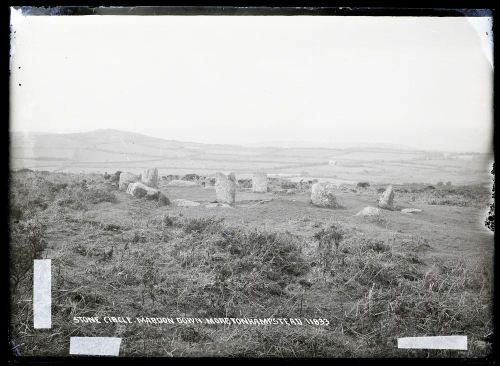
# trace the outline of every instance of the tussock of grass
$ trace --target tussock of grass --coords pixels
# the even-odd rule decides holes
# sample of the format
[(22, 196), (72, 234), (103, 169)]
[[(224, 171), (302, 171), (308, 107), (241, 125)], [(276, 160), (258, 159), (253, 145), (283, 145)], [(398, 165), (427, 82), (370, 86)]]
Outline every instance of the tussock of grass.
[(100, 184), (89, 186), (85, 180), (81, 180), (74, 176), (66, 174), (56, 174), (52, 176), (48, 176), (37, 172), (25, 171), (12, 173), (10, 179), (10, 201), (11, 217), (17, 220), (24, 218), (30, 218), (37, 212), (45, 210), (51, 205), (56, 205), (60, 207), (76, 210), (85, 210), (89, 204), (97, 204), (103, 202), (109, 202), (113, 203), (117, 201), (116, 197), (111, 187)]
[(103, 202), (108, 202), (115, 203), (117, 200), (115, 194), (107, 189), (98, 187), (92, 187), (88, 188), (74, 183), (69, 189), (65, 189), (56, 199), (57, 205), (70, 208), (76, 210), (86, 209), (88, 204), (97, 204)]
[[(297, 243), (298, 239), (290, 235), (271, 233), (254, 230), (247, 231), (240, 228), (229, 227), (220, 220), (208, 219), (187, 219), (182, 224), (182, 228), (187, 235), (175, 242), (170, 253), (180, 266), (190, 272), (196, 272), (197, 277), (203, 276), (206, 280), (204, 285), (191, 295), (193, 300), (197, 299), (208, 307), (207, 314), (214, 316), (226, 316), (231, 313), (235, 316), (239, 313), (238, 308), (252, 302), (268, 301), (272, 296), (281, 294), (284, 288), (297, 277), (306, 273), (308, 266), (302, 257)], [(189, 284), (181, 280), (175, 285), (181, 287), (185, 286), (189, 288)]]

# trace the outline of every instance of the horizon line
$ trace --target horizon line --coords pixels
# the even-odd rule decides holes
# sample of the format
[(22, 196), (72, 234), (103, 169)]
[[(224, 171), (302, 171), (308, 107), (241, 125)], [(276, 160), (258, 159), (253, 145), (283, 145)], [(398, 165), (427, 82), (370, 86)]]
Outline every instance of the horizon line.
[[(428, 153), (442, 153), (465, 154), (471, 154), (490, 155), (494, 153), (492, 149), (489, 151), (465, 151), (430, 149), (419, 148), (407, 145), (398, 144), (383, 142), (370, 142), (366, 141), (362, 142), (344, 144), (343, 147), (334, 147), (331, 143), (316, 141), (298, 141), (280, 140), (240, 143), (226, 143), (206, 142), (171, 139), (149, 135), (144, 133), (126, 130), (122, 130), (114, 128), (101, 128), (76, 132), (59, 132), (37, 131), (15, 130), (9, 129), (9, 134), (54, 135), (74, 135), (90, 133), (102, 131), (112, 131), (137, 135), (166, 141), (210, 145), (241, 146), (245, 147), (262, 148), (303, 149), (327, 149), (344, 150), (356, 148), (356, 144), (365, 145), (358, 148), (399, 150)], [(297, 144), (302, 146), (278, 146), (273, 144)], [(367, 145), (385, 145), (383, 146), (365, 146)]]

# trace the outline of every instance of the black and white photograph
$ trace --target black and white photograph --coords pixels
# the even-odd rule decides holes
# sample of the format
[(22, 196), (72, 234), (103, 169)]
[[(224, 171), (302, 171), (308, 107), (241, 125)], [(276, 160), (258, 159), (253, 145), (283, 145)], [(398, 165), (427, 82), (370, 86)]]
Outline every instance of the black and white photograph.
[(197, 8), (193, 10), (96, 7), (78, 14), (63, 7), (19, 7), (10, 7), (9, 174), (9, 344), (11, 357), (131, 357), (348, 358), (450, 358), (488, 360), (493, 356), (494, 216), (493, 11), (486, 9), (391, 15), (342, 9), (321, 15), (305, 9), (280, 11)]

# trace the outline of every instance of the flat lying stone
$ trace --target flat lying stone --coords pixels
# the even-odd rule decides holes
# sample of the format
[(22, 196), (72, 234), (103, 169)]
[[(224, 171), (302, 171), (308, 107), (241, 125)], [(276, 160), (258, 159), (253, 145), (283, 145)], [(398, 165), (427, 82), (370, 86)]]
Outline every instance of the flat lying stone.
[(161, 192), (157, 189), (149, 187), (144, 184), (140, 182), (136, 182), (134, 183), (130, 183), (127, 188), (127, 193), (135, 197), (136, 197), (140, 198), (145, 197), (148, 199), (158, 199), (159, 196)]
[(172, 180), (166, 185), (171, 186), (177, 186), (182, 187), (191, 186), (195, 186), (199, 185), (197, 183), (192, 181), (178, 180)]
[(193, 207), (200, 206), (200, 203), (198, 202), (188, 200), (184, 199), (175, 199), (171, 202), (175, 205), (181, 207)]
[(357, 213), (355, 216), (376, 216), (380, 215), (380, 209), (375, 207), (367, 206), (369, 207), (366, 207)]
[(406, 209), (402, 209), (401, 212), (404, 213), (408, 214), (422, 212), (422, 210), (421, 209), (411, 208), (404, 208)]
[(233, 207), (227, 204), (219, 203), (210, 203), (205, 206), (207, 208), (219, 208), (217, 207), (224, 208), (230, 208), (232, 209)]

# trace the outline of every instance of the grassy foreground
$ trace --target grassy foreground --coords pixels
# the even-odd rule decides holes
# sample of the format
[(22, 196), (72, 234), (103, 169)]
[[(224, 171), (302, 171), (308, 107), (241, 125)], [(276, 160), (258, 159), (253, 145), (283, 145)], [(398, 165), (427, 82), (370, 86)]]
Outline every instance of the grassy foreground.
[[(372, 357), (484, 357), (490, 355), (491, 347), (482, 339), (492, 328), (492, 274), (489, 266), (467, 259), (454, 260), (425, 256), (430, 249), (428, 242), (417, 235), (401, 243), (396, 236), (391, 240), (378, 240), (336, 221), (320, 224), (312, 237), (238, 226), (214, 217), (195, 218), (165, 209), (160, 215), (148, 215), (156, 203), (128, 198), (118, 199), (114, 187), (99, 177), (35, 172), (17, 172), (11, 176), (11, 334), (18, 351), (23, 355), (68, 355), (70, 336), (117, 336), (123, 338), (120, 356)], [(36, 258), (52, 258), (52, 330), (34, 330), (32, 318), (32, 261)], [(469, 351), (411, 351), (396, 348), (397, 338), (424, 335), (468, 335)], [(139, 318), (199, 318), (202, 323), (103, 323), (104, 316)], [(302, 319), (301, 324), (244, 324), (224, 323), (225, 318), (267, 319), (271, 318)], [(101, 205), (127, 205), (122, 217), (98, 216)], [(454, 189), (452, 195), (467, 192), (458, 206), (475, 199), (474, 189)], [(102, 324), (73, 322), (74, 317), (99, 317)], [(417, 199), (427, 199), (428, 191), (408, 190)], [(328, 319), (328, 324), (309, 323), (305, 319)], [(213, 324), (206, 324), (206, 319), (221, 319)], [(443, 193), (443, 202), (434, 204), (451, 204)]]

